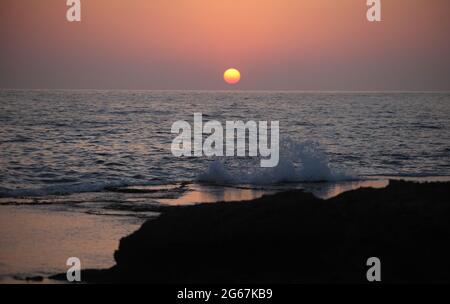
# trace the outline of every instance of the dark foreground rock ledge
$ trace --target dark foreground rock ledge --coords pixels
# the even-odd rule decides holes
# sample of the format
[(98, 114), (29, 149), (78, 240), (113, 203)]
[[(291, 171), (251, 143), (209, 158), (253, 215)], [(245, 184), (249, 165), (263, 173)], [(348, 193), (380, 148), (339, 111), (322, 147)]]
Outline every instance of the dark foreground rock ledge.
[(380, 258), (382, 281), (394, 283), (419, 282), (427, 283), (450, 282), (450, 183), (420, 183), (392, 181), (386, 189), (361, 189), (348, 192), (328, 200), (321, 200), (301, 191), (292, 191), (268, 196), (248, 202), (206, 204), (195, 206), (170, 208), (157, 219), (148, 221), (137, 231), (121, 240), (119, 250), (115, 251), (116, 266), (106, 270), (87, 270), (82, 273), (83, 281), (98, 282), (209, 283), (324, 283), (366, 282), (367, 259), (374, 256)]

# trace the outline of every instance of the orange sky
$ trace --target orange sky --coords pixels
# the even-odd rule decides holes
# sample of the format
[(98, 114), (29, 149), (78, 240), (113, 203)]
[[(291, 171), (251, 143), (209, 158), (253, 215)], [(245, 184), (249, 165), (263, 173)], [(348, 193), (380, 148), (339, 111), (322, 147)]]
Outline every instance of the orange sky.
[(37, 88), (108, 88), (141, 89), (228, 89), (221, 76), (227, 67), (239, 67), (243, 80), (234, 89), (347, 90), (450, 90), (450, 17), (450, 0), (382, 0), (382, 23), (369, 23), (366, 19), (366, 0), (153, 0), (82, 0), (82, 23), (68, 23), (65, 18), (67, 8), (64, 0), (0, 0), (0, 87)]

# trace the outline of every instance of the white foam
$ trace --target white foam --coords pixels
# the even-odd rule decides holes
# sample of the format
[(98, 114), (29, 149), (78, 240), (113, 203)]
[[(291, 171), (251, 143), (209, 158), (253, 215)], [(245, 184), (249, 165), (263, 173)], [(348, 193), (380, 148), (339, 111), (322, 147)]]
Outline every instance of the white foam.
[(103, 190), (108, 187), (120, 187), (131, 186), (134, 184), (124, 181), (118, 181), (116, 182), (103, 182), (81, 183), (63, 184), (37, 188), (15, 189), (0, 188), (0, 197), (37, 197), (51, 195), (66, 195), (76, 193), (98, 192)]
[(354, 180), (359, 179), (355, 176), (331, 167), (327, 156), (325, 152), (317, 142), (309, 141), (298, 143), (288, 139), (283, 141), (280, 146), (280, 160), (278, 166), (271, 168), (261, 168), (257, 165), (247, 170), (226, 168), (220, 160), (215, 160), (206, 171), (200, 174), (196, 179), (200, 182), (214, 183), (221, 184), (273, 184), (287, 182), (309, 182)]

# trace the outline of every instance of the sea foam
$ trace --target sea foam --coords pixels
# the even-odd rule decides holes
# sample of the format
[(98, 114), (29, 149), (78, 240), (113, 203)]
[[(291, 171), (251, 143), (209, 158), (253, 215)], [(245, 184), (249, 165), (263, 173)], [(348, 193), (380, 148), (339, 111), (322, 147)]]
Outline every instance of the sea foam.
[(257, 166), (253, 166), (247, 169), (240, 169), (235, 167), (229, 168), (220, 160), (215, 160), (209, 165), (208, 169), (197, 176), (197, 181), (206, 183), (229, 184), (255, 184), (259, 185), (294, 182), (310, 182), (333, 181), (355, 180), (359, 179), (357, 175), (348, 173), (331, 166), (325, 151), (318, 142), (310, 140), (302, 142), (296, 142), (290, 139), (286, 139), (281, 142), (280, 151), (280, 160), (278, 166), (271, 168), (261, 168)]

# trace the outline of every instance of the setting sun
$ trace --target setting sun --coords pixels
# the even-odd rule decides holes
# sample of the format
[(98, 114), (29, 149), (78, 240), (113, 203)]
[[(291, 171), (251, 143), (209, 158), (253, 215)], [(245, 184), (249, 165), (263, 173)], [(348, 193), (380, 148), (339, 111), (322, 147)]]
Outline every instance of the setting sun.
[(230, 68), (224, 72), (224, 80), (229, 84), (235, 84), (239, 82), (240, 80), (240, 73), (237, 69), (233, 68)]

